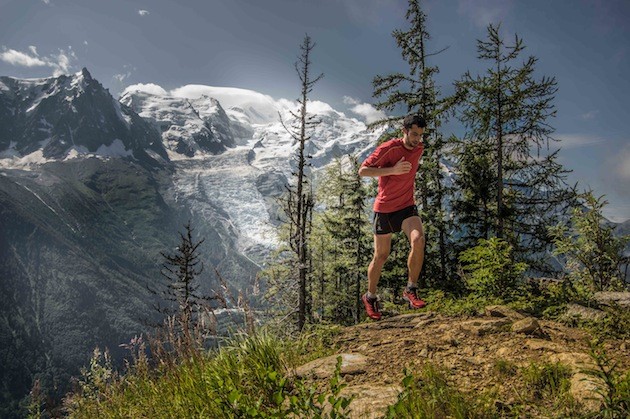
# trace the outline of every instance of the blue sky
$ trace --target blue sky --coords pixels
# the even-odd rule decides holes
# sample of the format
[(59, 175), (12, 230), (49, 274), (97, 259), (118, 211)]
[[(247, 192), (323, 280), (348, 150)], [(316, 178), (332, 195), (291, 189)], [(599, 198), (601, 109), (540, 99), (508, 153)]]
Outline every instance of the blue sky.
[[(188, 84), (247, 88), (278, 98), (296, 99), (300, 85), (293, 67), (305, 32), (318, 44), (312, 54), (314, 71), (326, 73), (311, 95), (335, 108), (360, 118), (370, 116), (373, 76), (407, 69), (391, 35), (392, 30), (406, 27), (407, 0), (210, 0), (202, 1), (124, 0), (0, 0), (0, 75), (28, 78), (75, 72), (84, 66), (116, 96), (128, 85), (139, 83), (155, 83), (169, 90)], [(627, 106), (630, 93), (630, 0), (427, 0), (422, 3), (427, 14), (431, 50), (448, 49), (432, 59), (441, 70), (436, 79), (444, 94), (452, 93), (452, 83), (468, 69), (474, 74), (484, 71), (485, 65), (477, 60), (476, 39), (486, 38), (486, 24), (502, 22), (502, 34), (511, 38), (517, 32), (527, 47), (524, 54), (538, 57), (537, 76), (555, 76), (559, 89), (555, 101), (558, 116), (550, 121), (561, 144), (560, 162), (574, 171), (569, 180), (604, 196), (610, 202), (605, 214), (615, 221), (630, 219), (630, 113)], [(460, 134), (461, 126), (453, 121), (446, 128)]]

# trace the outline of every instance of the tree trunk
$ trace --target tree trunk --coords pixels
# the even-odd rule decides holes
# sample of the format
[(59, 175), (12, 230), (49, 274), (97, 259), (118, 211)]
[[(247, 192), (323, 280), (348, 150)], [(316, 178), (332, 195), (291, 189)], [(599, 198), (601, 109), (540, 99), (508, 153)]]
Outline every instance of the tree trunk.
[(497, 117), (496, 122), (497, 144), (497, 219), (497, 238), (502, 239), (503, 237), (504, 227), (503, 194), (503, 145), (502, 114), (501, 87), (500, 61), (497, 58), (497, 69), (498, 83), (497, 94)]

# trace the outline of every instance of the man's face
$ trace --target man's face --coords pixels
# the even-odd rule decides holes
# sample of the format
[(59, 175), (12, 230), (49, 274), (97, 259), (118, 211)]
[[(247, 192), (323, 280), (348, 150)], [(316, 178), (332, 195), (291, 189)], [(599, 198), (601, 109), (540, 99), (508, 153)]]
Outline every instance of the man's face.
[(409, 129), (403, 128), (404, 137), (403, 140), (408, 149), (412, 149), (416, 147), (423, 142), (423, 138), (424, 128), (419, 127), (415, 124)]

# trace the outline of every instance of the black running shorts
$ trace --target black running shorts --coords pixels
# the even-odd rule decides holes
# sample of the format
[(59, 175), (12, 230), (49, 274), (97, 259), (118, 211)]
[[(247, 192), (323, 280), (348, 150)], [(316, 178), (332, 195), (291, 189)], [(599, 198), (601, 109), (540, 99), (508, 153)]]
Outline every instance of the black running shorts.
[(378, 235), (399, 232), (401, 231), (403, 221), (408, 218), (414, 216), (419, 216), (417, 206), (413, 205), (391, 213), (383, 213), (375, 212), (373, 223), (374, 233)]

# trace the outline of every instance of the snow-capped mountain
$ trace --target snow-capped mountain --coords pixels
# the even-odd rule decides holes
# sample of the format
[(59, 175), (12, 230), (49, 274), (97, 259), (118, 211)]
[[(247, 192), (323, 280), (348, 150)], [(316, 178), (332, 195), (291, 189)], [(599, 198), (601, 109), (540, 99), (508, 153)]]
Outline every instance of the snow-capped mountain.
[[(0, 283), (4, 304), (0, 306), (0, 334), (14, 337), (1, 343), (0, 351), (8, 359), (17, 359), (14, 369), (0, 371), (0, 384), (11, 387), (16, 399), (28, 394), (34, 373), (53, 382), (68, 382), (67, 374), (78, 374), (78, 366), (85, 365), (94, 346), (109, 347), (114, 357), (121, 356), (119, 344), (146, 330), (139, 322), (151, 313), (152, 298), (145, 286), (160, 284), (160, 253), (173, 250), (183, 225), (190, 220), (196, 235), (206, 239), (200, 249), (205, 271), (201, 286), (204, 291), (219, 287), (212, 268), (216, 267), (232, 289), (252, 289), (256, 274), (269, 252), (277, 248), (277, 211), (275, 199), (292, 177), (298, 144), (280, 123), (290, 126), (296, 103), (247, 90), (193, 85), (167, 92), (160, 88), (151, 90), (130, 86), (117, 101), (85, 69), (73, 75), (29, 80), (0, 77)], [(306, 152), (312, 155), (313, 170), (318, 170), (345, 153), (367, 153), (380, 133), (366, 131), (365, 124), (314, 100), (308, 109), (323, 121), (312, 132)]]
[(202, 154), (218, 154), (235, 145), (235, 137), (241, 133), (238, 129), (233, 130), (230, 120), (218, 101), (213, 98), (205, 96), (195, 100), (184, 98), (178, 98), (166, 95), (157, 95), (135, 90), (127, 89), (120, 98), (121, 103), (131, 108), (143, 118), (151, 123), (161, 132), (163, 144), (169, 152), (170, 159), (180, 159)]
[[(199, 214), (219, 214), (220, 221), (232, 228), (241, 252), (259, 262), (276, 246), (275, 225), (277, 218), (275, 197), (282, 193), (295, 168), (298, 143), (286, 129), (294, 123), (292, 113), (297, 110), (297, 103), (286, 99), (275, 99), (260, 93), (244, 89), (194, 85), (188, 85), (168, 92), (156, 85), (129, 85), (117, 102), (85, 68), (73, 75), (42, 79), (22, 80), (6, 77), (0, 79), (0, 167), (8, 169), (33, 169), (45, 163), (93, 157), (104, 158), (119, 157), (162, 164), (173, 169), (171, 190), (164, 192), (178, 202), (194, 203), (193, 211)], [(308, 112), (316, 115), (320, 122), (310, 133), (311, 139), (304, 150), (311, 156), (311, 168), (316, 171), (344, 154), (357, 153), (363, 158), (372, 147), (380, 132), (368, 132), (364, 123), (335, 110), (325, 103), (313, 101), (308, 103)]]
[[(223, 213), (222, 220), (232, 227), (234, 235), (238, 240), (238, 250), (259, 263), (277, 246), (276, 230), (277, 214), (275, 198), (283, 192), (295, 167), (298, 144), (285, 127), (290, 127), (297, 104), (284, 99), (277, 100), (250, 90), (193, 85), (182, 87), (169, 93), (152, 85), (150, 89), (135, 85), (127, 88), (121, 98), (122, 102), (161, 128), (164, 143), (175, 166), (173, 177), (173, 191), (177, 200), (189, 202), (198, 214), (207, 214), (218, 209)], [(371, 149), (380, 132), (368, 132), (364, 123), (335, 110), (325, 103), (313, 101), (306, 108), (322, 122), (310, 132), (311, 138), (306, 147), (306, 153), (312, 156), (311, 163), (314, 170), (320, 169), (337, 157), (352, 153), (358, 153), (363, 156)], [(221, 122), (225, 132), (231, 139), (230, 148), (219, 154), (198, 148), (190, 155), (173, 146), (171, 132), (177, 126), (178, 138), (191, 138), (209, 125), (216, 126), (217, 120)], [(222, 103), (230, 104), (224, 110)]]
[[(276, 101), (272, 97), (251, 90), (231, 87), (218, 87), (202, 85), (185, 85), (185, 86), (172, 90), (169, 94), (175, 97), (184, 98), (190, 100), (194, 100), (201, 99), (205, 96), (217, 99), (228, 112), (231, 118), (247, 125), (258, 124), (265, 124), (277, 120), (279, 107), (282, 107), (282, 101)], [(137, 85), (135, 86), (130, 86), (127, 90), (136, 88), (143, 85)], [(150, 90), (155, 93), (156, 89)]]
[(100, 83), (92, 78), (86, 68), (75, 74), (50, 78), (22, 80), (8, 77), (0, 77), (0, 163), (4, 167), (24, 167), (45, 162), (76, 158), (80, 156), (131, 157), (150, 164), (163, 161), (168, 158), (157, 131), (148, 123), (112, 97)]

